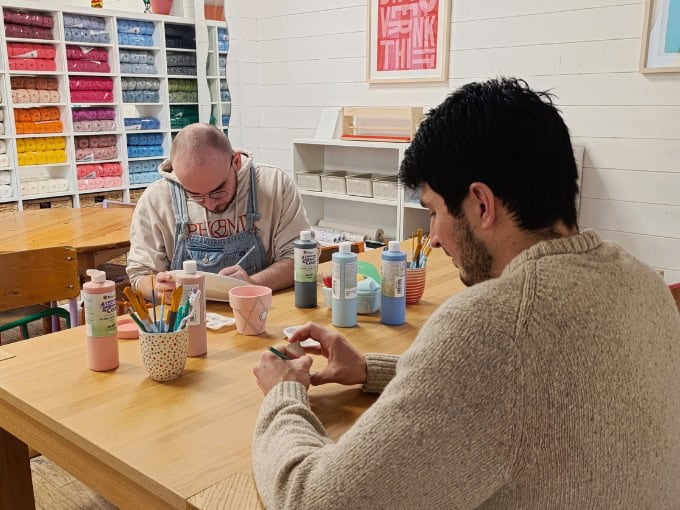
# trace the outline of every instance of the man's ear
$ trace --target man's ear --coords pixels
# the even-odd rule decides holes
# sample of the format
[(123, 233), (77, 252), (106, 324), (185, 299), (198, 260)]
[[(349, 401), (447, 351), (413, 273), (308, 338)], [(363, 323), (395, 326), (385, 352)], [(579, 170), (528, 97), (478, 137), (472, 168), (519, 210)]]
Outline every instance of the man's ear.
[(471, 212), (477, 223), (480, 228), (488, 228), (493, 225), (496, 219), (496, 205), (495, 196), (492, 190), (486, 184), (479, 182), (472, 182), (469, 187), (469, 192)]

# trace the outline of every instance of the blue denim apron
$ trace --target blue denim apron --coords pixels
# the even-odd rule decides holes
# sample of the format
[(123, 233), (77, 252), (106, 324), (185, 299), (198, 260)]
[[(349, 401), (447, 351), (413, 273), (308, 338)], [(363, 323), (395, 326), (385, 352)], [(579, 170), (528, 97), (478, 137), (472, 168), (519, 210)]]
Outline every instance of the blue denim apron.
[(266, 262), (266, 251), (255, 226), (255, 222), (259, 219), (255, 173), (255, 167), (251, 160), (250, 177), (250, 187), (248, 196), (246, 229), (225, 238), (214, 238), (188, 233), (188, 213), (186, 196), (183, 188), (176, 182), (170, 180), (173, 207), (175, 212), (176, 225), (175, 234), (175, 249), (170, 270), (181, 269), (185, 260), (195, 260), (199, 271), (217, 273), (222, 269), (233, 265), (253, 246), (257, 246), (240, 265), (250, 275), (259, 272), (269, 265)]

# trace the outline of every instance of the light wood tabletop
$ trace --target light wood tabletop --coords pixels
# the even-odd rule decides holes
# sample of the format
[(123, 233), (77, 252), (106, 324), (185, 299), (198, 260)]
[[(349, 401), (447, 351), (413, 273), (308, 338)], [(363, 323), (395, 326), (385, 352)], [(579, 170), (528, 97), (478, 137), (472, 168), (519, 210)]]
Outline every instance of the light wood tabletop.
[(0, 251), (16, 252), (58, 246), (71, 246), (76, 249), (80, 271), (103, 263), (127, 251), (130, 245), (129, 234), (133, 208), (58, 208), (53, 209), (30, 210), (4, 213), (0, 213)]
[[(104, 374), (87, 370), (84, 329), (80, 327), (2, 347), (15, 357), (0, 361), (0, 448), (6, 452), (0, 456), (0, 508), (30, 508), (33, 502), (26, 444), (31, 446), (121, 508), (231, 508), (241, 510), (260, 507), (251, 472), (251, 439), (262, 396), (251, 371), (268, 345), (284, 344), (283, 328), (310, 320), (330, 327), (330, 310), (323, 307), (305, 310), (295, 308), (291, 289), (275, 293), (264, 336), (241, 336), (231, 327), (208, 333), (208, 355), (189, 359), (182, 377), (170, 383), (156, 383), (148, 377), (141, 363), (138, 340), (119, 340), (120, 368)], [(450, 260), (441, 250), (433, 250), (428, 263), (427, 285), (421, 303), (407, 306), (407, 323), (394, 328), (380, 324), (379, 314), (360, 315), (357, 327), (338, 330), (363, 352), (401, 353), (411, 344), (422, 324), (447, 297), (464, 288)], [(375, 399), (356, 386), (349, 387), (332, 384), (310, 388), (310, 403), (334, 440), (347, 430)], [(227, 304), (209, 303), (209, 311), (232, 315)], [(378, 264), (380, 254), (376, 249), (359, 257)], [(315, 356), (313, 371), (321, 368), (325, 360)]]

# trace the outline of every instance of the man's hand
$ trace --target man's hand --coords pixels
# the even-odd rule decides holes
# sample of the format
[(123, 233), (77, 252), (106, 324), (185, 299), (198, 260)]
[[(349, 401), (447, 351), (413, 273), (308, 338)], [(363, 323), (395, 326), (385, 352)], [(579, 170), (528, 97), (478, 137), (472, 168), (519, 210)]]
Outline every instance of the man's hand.
[(307, 356), (288, 361), (279, 358), (268, 350), (262, 353), (258, 366), (254, 367), (253, 372), (256, 378), (258, 385), (266, 397), (270, 390), (280, 382), (287, 381), (299, 382), (308, 388), (310, 383), (310, 377), (309, 370), (312, 364), (311, 358)]
[(169, 272), (158, 272), (154, 277), (154, 291), (158, 297), (162, 295), (166, 304), (170, 304), (172, 299), (172, 292), (176, 286), (173, 274)]
[(218, 274), (238, 279), (249, 283), (253, 283), (245, 269), (238, 265), (230, 266), (224, 268), (220, 270)]
[[(322, 370), (311, 376), (311, 385), (319, 385), (329, 383), (337, 383), (345, 385), (364, 384), (367, 378), (367, 363), (364, 355), (358, 351), (340, 334), (312, 323), (308, 323), (297, 329), (289, 339), (290, 343), (298, 342), (310, 338), (318, 341), (320, 346), (304, 347), (305, 353), (322, 355), (328, 359), (328, 365)], [(291, 358), (296, 355), (286, 348), (286, 352)]]

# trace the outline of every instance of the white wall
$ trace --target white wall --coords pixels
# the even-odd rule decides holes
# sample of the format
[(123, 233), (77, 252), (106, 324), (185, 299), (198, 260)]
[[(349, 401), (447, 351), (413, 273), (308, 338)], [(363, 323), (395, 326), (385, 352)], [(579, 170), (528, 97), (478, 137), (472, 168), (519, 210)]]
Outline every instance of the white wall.
[(442, 84), (408, 85), (369, 85), (364, 81), (366, 0), (327, 0), (323, 2), (262, 0), (247, 2), (226, 0), (229, 25), (232, 34), (229, 75), (234, 105), (231, 135), (236, 142), (256, 151), (256, 158), (292, 169), (292, 139), (314, 134), (321, 107), (351, 105), (436, 105), (454, 88), (466, 82), (501, 75), (521, 76), (534, 88), (553, 90), (576, 144), (586, 147), (580, 226), (598, 228), (605, 238), (616, 240), (652, 266), (665, 269), (667, 282), (680, 280), (680, 73), (652, 76), (640, 75), (637, 70), (644, 11), (643, 0), (455, 0), (452, 7), (450, 80)]

